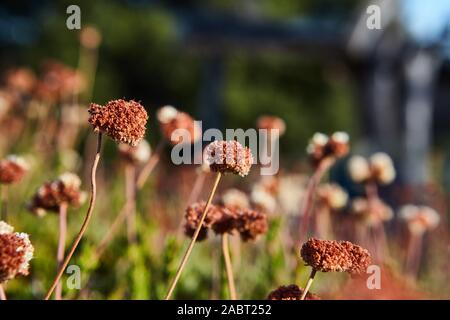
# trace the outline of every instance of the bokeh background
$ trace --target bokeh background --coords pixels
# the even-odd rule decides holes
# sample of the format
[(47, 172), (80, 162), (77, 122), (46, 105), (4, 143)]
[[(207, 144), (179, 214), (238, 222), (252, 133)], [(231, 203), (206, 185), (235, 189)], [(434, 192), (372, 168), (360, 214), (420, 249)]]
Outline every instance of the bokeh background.
[[(343, 275), (320, 275), (314, 291), (331, 298), (450, 298), (449, 269), (450, 246), (447, 221), (450, 180), (450, 152), (448, 120), (450, 116), (450, 2), (438, 0), (429, 3), (418, 0), (357, 1), (349, 0), (268, 0), (154, 1), (148, 0), (44, 1), (3, 1), (0, 7), (0, 71), (5, 75), (14, 68), (28, 67), (39, 78), (53, 60), (80, 71), (85, 77), (85, 87), (69, 101), (80, 108), (72, 108), (69, 118), (79, 127), (74, 135), (61, 132), (62, 147), (55, 150), (40, 135), (65, 110), (57, 100), (40, 118), (39, 107), (29, 105), (36, 98), (28, 97), (19, 106), (0, 109), (0, 155), (21, 154), (30, 159), (33, 168), (22, 184), (10, 187), (9, 218), (17, 230), (29, 233), (37, 251), (30, 277), (9, 282), (8, 291), (10, 298), (41, 298), (54, 275), (58, 217), (49, 215), (41, 219), (28, 213), (25, 205), (39, 185), (65, 171), (76, 171), (83, 179), (83, 187), (88, 190), (90, 135), (85, 109), (90, 101), (102, 104), (116, 98), (136, 99), (145, 106), (150, 116), (146, 139), (155, 147), (162, 138), (155, 117), (155, 110), (164, 105), (172, 105), (203, 121), (203, 128), (253, 128), (259, 116), (266, 114), (278, 116), (286, 122), (286, 132), (280, 139), (281, 173), (284, 177), (306, 175), (311, 172), (305, 150), (309, 138), (316, 132), (346, 131), (351, 136), (351, 153), (367, 156), (378, 151), (387, 152), (393, 159), (397, 173), (396, 182), (380, 190), (381, 197), (395, 210), (408, 203), (432, 206), (441, 216), (439, 228), (425, 235), (419, 269), (411, 278), (402, 270), (405, 238), (402, 223), (394, 219), (386, 223), (392, 259), (386, 259), (384, 290), (380, 293), (361, 290)], [(123, 164), (119, 161), (115, 144), (106, 140), (99, 176), (101, 186), (97, 211), (87, 236), (74, 260), (81, 267), (83, 288), (89, 276), (89, 287), (81, 291), (66, 289), (66, 298), (133, 299), (162, 299), (186, 241), (179, 227), (189, 193), (196, 178), (195, 168), (171, 165), (170, 148), (166, 149), (156, 171), (138, 197), (139, 243), (128, 245), (124, 228), (114, 240), (99, 262), (92, 258), (93, 250), (107, 231), (124, 202)], [(280, 284), (305, 283), (308, 271), (296, 258), (297, 247), (291, 245), (285, 234), (286, 215), (279, 211), (271, 221), (269, 233), (260, 241), (249, 245), (234, 240), (239, 296), (245, 299), (262, 299)], [(200, 245), (180, 283), (176, 297), (202, 299), (228, 297), (215, 239)], [(329, 178), (345, 188), (351, 198), (363, 194), (361, 188), (349, 180), (344, 159), (333, 168)], [(229, 177), (221, 188), (235, 187), (250, 193), (258, 178), (257, 171), (247, 180)], [(68, 30), (66, 7), (76, 3), (81, 9), (81, 30)], [(381, 30), (367, 29), (367, 6), (374, 3), (381, 8)], [(69, 241), (82, 221), (85, 205), (69, 213)], [(48, 119), (43, 128), (36, 119)]]

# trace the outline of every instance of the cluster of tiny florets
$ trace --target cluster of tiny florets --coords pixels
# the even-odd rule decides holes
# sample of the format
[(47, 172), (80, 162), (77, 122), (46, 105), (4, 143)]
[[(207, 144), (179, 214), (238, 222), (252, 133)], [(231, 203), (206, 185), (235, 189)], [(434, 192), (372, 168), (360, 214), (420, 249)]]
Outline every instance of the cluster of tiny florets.
[(348, 194), (343, 188), (336, 184), (331, 183), (329, 184), (324, 184), (319, 186), (317, 190), (317, 197), (320, 204), (324, 205), (329, 208), (335, 210), (343, 208), (347, 204), (348, 198)]
[(10, 155), (5, 159), (0, 161), (0, 184), (10, 184), (19, 182), (24, 176), (28, 170), (28, 165), (26, 161), (22, 158), (14, 155)]
[(371, 263), (371, 258), (370, 254), (366, 249), (347, 241), (321, 240), (312, 238), (302, 245), (301, 255), (306, 264), (312, 267), (314, 270), (324, 272), (346, 272), (355, 275), (363, 273)]
[(29, 272), (29, 263), (33, 256), (34, 250), (27, 234), (14, 232), (13, 227), (0, 220), (0, 284), (16, 277), (17, 276), (22, 275), (26, 276)]
[(366, 198), (358, 197), (353, 200), (351, 206), (351, 213), (353, 214), (363, 222), (369, 226), (373, 226), (378, 225), (383, 222), (391, 220), (393, 217), (393, 212), (389, 205), (379, 199), (374, 199), (370, 201)]
[(352, 180), (358, 183), (363, 183), (371, 181), (382, 185), (386, 185), (392, 183), (396, 176), (396, 171), (392, 159), (385, 153), (380, 152), (374, 154), (368, 159), (361, 156), (352, 156), (349, 161), (348, 168), (349, 173)]
[(179, 143), (194, 143), (201, 138), (201, 130), (199, 126), (189, 114), (182, 112), (171, 106), (165, 106), (157, 111), (157, 116), (162, 133), (165, 139), (175, 145)]
[(431, 230), (435, 228), (439, 225), (440, 219), (439, 213), (435, 210), (427, 206), (406, 205), (400, 208), (399, 214), (399, 218), (404, 221), (407, 225), (411, 233), (416, 234), (422, 234), (427, 231)]
[(119, 143), (126, 143), (132, 146), (137, 146), (140, 141), (144, 138), (148, 116), (144, 107), (139, 103), (133, 100), (127, 101), (121, 99), (110, 101), (104, 106), (93, 103), (90, 104), (89, 110), (89, 122), (94, 128), (94, 130), (104, 133)]
[(344, 157), (348, 153), (349, 149), (349, 137), (347, 133), (343, 132), (335, 132), (329, 137), (322, 133), (316, 133), (310, 140), (306, 150), (309, 157), (314, 166), (316, 166), (320, 163), (327, 158), (332, 158), (336, 159)]
[(224, 173), (230, 172), (231, 173), (237, 174), (243, 177), (248, 174), (253, 163), (253, 157), (251, 151), (248, 147), (244, 147), (237, 141), (232, 140), (230, 141), (215, 141), (208, 145), (205, 150), (207, 156), (206, 159), (207, 163), (212, 171)]
[[(293, 284), (291, 285), (285, 286), (281, 286), (275, 290), (270, 293), (267, 298), (269, 300), (301, 300), (301, 297), (305, 289), (299, 288), (297, 285)], [(305, 297), (305, 300), (320, 300), (320, 297), (312, 293), (308, 292)]]

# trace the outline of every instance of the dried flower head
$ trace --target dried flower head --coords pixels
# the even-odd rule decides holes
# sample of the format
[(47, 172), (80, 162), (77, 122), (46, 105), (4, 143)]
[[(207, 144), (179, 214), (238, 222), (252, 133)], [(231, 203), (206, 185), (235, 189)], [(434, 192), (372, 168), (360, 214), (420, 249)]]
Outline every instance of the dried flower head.
[(26, 276), (29, 272), (29, 263), (33, 256), (34, 250), (27, 234), (23, 233), (13, 233), (13, 227), (0, 220), (0, 284), (16, 277), (17, 276), (22, 275)]
[[(300, 288), (296, 285), (294, 284), (290, 284), (292, 285), (285, 286), (281, 286), (269, 294), (267, 299), (270, 300), (301, 300), (301, 297), (304, 291), (304, 289)], [(305, 300), (322, 300), (318, 296), (312, 293), (308, 292), (306, 295)]]
[(246, 193), (237, 189), (233, 188), (227, 190), (222, 194), (221, 201), (225, 207), (240, 209), (248, 209), (250, 206), (249, 199)]
[(22, 158), (14, 155), (10, 155), (5, 159), (0, 161), (0, 184), (10, 184), (19, 182), (24, 176), (28, 170), (29, 167), (26, 161)]
[(359, 274), (367, 269), (371, 262), (371, 258), (369, 252), (361, 247), (346, 241), (322, 240), (312, 238), (302, 245), (301, 254), (304, 261), (315, 270), (323, 272), (347, 272), (353, 275)]
[(260, 129), (264, 129), (269, 131), (272, 132), (272, 131), (277, 132), (277, 136), (281, 136), (285, 133), (286, 127), (286, 125), (283, 119), (280, 118), (275, 116), (262, 116), (257, 119), (257, 128)]
[(59, 212), (60, 207), (63, 203), (72, 206), (77, 207), (85, 201), (86, 196), (84, 192), (80, 191), (81, 181), (77, 175), (68, 172), (62, 174), (55, 180), (50, 182), (46, 182), (39, 188), (28, 206), (29, 210), (39, 216), (45, 216), (46, 211)]
[(332, 158), (336, 159), (344, 157), (348, 153), (349, 149), (349, 137), (347, 133), (343, 132), (336, 132), (330, 137), (322, 133), (315, 133), (311, 139), (308, 145), (306, 150), (309, 157), (313, 165), (316, 166), (320, 163), (326, 158)]
[(348, 164), (348, 168), (349, 174), (352, 180), (357, 183), (362, 183), (369, 180), (371, 176), (371, 172), (370, 168), (369, 163), (366, 158), (363, 157), (358, 155), (353, 155), (349, 160)]
[(259, 236), (266, 233), (268, 230), (268, 224), (267, 215), (263, 213), (253, 210), (236, 210), (236, 228), (240, 235), (243, 241), (255, 240)]
[(119, 152), (122, 158), (127, 162), (131, 164), (137, 165), (146, 163), (150, 159), (151, 153), (151, 148), (149, 143), (144, 139), (135, 147), (133, 147), (127, 144), (119, 144)]
[(212, 228), (216, 234), (222, 235), (226, 233), (231, 234), (235, 232), (238, 225), (238, 216), (236, 207), (230, 208), (225, 207), (227, 206), (216, 206), (216, 212), (214, 216), (214, 221), (212, 225)]
[(384, 185), (389, 184), (394, 180), (396, 176), (396, 172), (391, 158), (388, 154), (381, 152), (373, 154), (370, 158), (370, 165), (373, 179), (380, 183)]
[(194, 143), (201, 138), (201, 129), (199, 126), (190, 115), (184, 112), (179, 111), (171, 106), (164, 106), (158, 110), (157, 115), (158, 120), (160, 125), (161, 131), (165, 139), (170, 142), (174, 145), (181, 143)]
[(389, 205), (379, 199), (374, 199), (369, 201), (365, 198), (357, 197), (352, 202), (351, 209), (351, 213), (360, 218), (362, 222), (363, 222), (369, 226), (375, 226), (380, 224), (393, 218), (393, 212)]
[(400, 209), (399, 214), (399, 218), (406, 222), (409, 229), (411, 233), (416, 234), (422, 234), (427, 231), (431, 230), (437, 227), (440, 221), (440, 216), (437, 211), (429, 207), (425, 206), (405, 205)]
[(331, 183), (329, 184), (323, 184), (318, 187), (317, 192), (318, 201), (329, 208), (337, 210), (343, 208), (347, 204), (348, 196), (347, 192), (343, 188), (336, 184)]
[(211, 143), (206, 147), (207, 161), (212, 171), (224, 173), (229, 172), (239, 175), (243, 177), (248, 174), (253, 163), (253, 159), (251, 151), (248, 147), (244, 147), (238, 142), (233, 140), (231, 141), (215, 141)]
[(89, 111), (90, 116), (88, 121), (95, 129), (106, 134), (114, 140), (120, 143), (126, 143), (132, 146), (137, 146), (139, 142), (144, 138), (148, 116), (144, 107), (139, 103), (132, 100), (128, 101), (117, 99), (109, 102), (103, 106), (93, 103), (90, 104)]
[[(192, 237), (200, 222), (206, 204), (207, 203), (203, 201), (192, 204), (188, 206), (185, 212), (185, 222), (184, 231), (187, 236)], [(208, 231), (211, 227), (221, 216), (222, 212), (216, 208), (218, 207), (211, 205), (208, 210), (208, 212), (204, 220), (198, 236), (197, 241), (201, 241), (207, 238)]]
[(33, 90), (36, 84), (36, 77), (32, 70), (25, 68), (16, 68), (7, 71), (5, 78), (5, 83), (9, 90), (10, 89), (16, 91), (22, 94), (30, 94)]

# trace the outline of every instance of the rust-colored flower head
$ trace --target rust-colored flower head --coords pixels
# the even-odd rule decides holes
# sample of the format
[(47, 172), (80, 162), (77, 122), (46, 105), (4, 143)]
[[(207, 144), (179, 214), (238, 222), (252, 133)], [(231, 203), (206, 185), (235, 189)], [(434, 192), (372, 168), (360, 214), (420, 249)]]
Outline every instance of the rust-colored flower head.
[(278, 130), (278, 136), (282, 136), (284, 134), (286, 129), (286, 125), (283, 119), (280, 118), (275, 116), (262, 116), (257, 119), (257, 128), (260, 129), (264, 129), (270, 131), (274, 130)]
[(29, 263), (33, 256), (34, 250), (27, 234), (14, 232), (13, 227), (0, 220), (0, 284), (21, 275), (26, 276), (29, 272)]
[(198, 125), (190, 115), (184, 112), (179, 111), (171, 106), (164, 106), (157, 111), (157, 117), (160, 125), (161, 131), (165, 139), (174, 145), (181, 143), (194, 143), (201, 138), (201, 129)]
[(137, 146), (140, 141), (144, 138), (148, 116), (144, 107), (139, 103), (132, 100), (128, 101), (120, 99), (116, 100), (110, 101), (105, 105), (103, 106), (93, 103), (91, 103), (88, 111), (90, 115), (88, 122), (94, 127), (94, 130), (104, 133), (117, 142), (122, 143), (126, 143), (132, 146)]
[(243, 241), (255, 240), (259, 236), (266, 233), (268, 230), (268, 224), (267, 215), (263, 213), (253, 210), (236, 210), (237, 215), (236, 228), (240, 235)]
[[(275, 290), (270, 293), (267, 298), (269, 300), (301, 300), (301, 297), (304, 291), (304, 289), (300, 288), (296, 285), (294, 284), (290, 284), (292, 285), (285, 286), (281, 286)], [(321, 298), (316, 295), (312, 293), (308, 292), (306, 295), (305, 300), (321, 300)]]
[(347, 192), (343, 188), (336, 184), (331, 183), (329, 184), (324, 184), (319, 186), (317, 190), (317, 197), (319, 202), (327, 207), (331, 209), (337, 210), (343, 208), (347, 204), (348, 196)]
[(215, 172), (227, 173), (228, 172), (237, 174), (243, 177), (248, 174), (253, 163), (253, 159), (251, 151), (248, 147), (244, 147), (237, 141), (232, 140), (230, 141), (215, 141), (209, 144), (206, 148), (207, 158), (207, 162), (209, 165), (211, 170)]
[[(194, 235), (195, 231), (197, 228), (207, 202), (201, 201), (203, 202), (197, 202), (188, 206), (185, 212), (185, 223), (184, 230), (186, 235), (190, 237)], [(221, 215), (221, 211), (217, 209), (215, 205), (211, 205), (205, 218), (202, 227), (196, 241), (201, 241), (207, 238), (208, 233), (208, 229), (210, 229), (215, 222), (219, 219)]]
[(5, 83), (8, 88), (22, 94), (30, 94), (33, 90), (36, 84), (36, 77), (32, 70), (25, 68), (16, 68), (7, 71), (5, 78)]
[(217, 212), (214, 217), (214, 221), (212, 225), (212, 228), (216, 234), (222, 235), (226, 233), (233, 234), (238, 226), (238, 215), (236, 209), (236, 207), (216, 206)]
[(324, 159), (329, 158), (338, 159), (344, 157), (348, 153), (349, 149), (349, 137), (347, 133), (343, 132), (335, 132), (329, 137), (322, 133), (315, 133), (311, 139), (308, 145), (306, 150), (311, 162), (315, 167), (319, 165)]
[(76, 207), (83, 203), (86, 197), (84, 192), (80, 191), (81, 181), (77, 175), (68, 172), (63, 174), (56, 180), (50, 182), (46, 182), (41, 186), (33, 197), (27, 208), (32, 212), (41, 217), (45, 215), (46, 211), (59, 212), (60, 206), (63, 204)]
[(365, 198), (356, 198), (352, 201), (351, 208), (351, 213), (358, 217), (364, 223), (369, 226), (375, 226), (380, 224), (393, 218), (393, 212), (391, 208), (384, 202), (382, 200), (376, 199), (369, 201)]
[(408, 228), (410, 232), (414, 234), (421, 235), (427, 231), (431, 230), (437, 227), (440, 221), (440, 217), (439, 213), (435, 210), (429, 207), (425, 206), (405, 205), (400, 209), (399, 214), (400, 219), (407, 223)]
[(371, 262), (371, 256), (367, 250), (350, 242), (346, 241), (322, 240), (312, 238), (302, 245), (301, 255), (306, 264), (312, 267), (314, 270), (324, 272), (346, 272), (355, 275), (360, 274), (365, 271)]
[(231, 208), (242, 209), (248, 209), (250, 206), (249, 198), (248, 198), (247, 194), (240, 190), (233, 188), (227, 190), (222, 194), (221, 201), (225, 207)]
[(131, 164), (138, 165), (146, 163), (150, 159), (151, 153), (151, 148), (149, 143), (144, 139), (135, 147), (133, 147), (127, 144), (119, 144), (119, 152), (122, 158), (127, 162)]
[(5, 159), (0, 161), (0, 184), (11, 184), (19, 182), (24, 176), (28, 170), (28, 165), (26, 161), (22, 158), (14, 155), (10, 155)]
[(76, 70), (57, 61), (49, 61), (44, 64), (44, 71), (42, 76), (36, 86), (36, 95), (42, 100), (54, 103), (53, 102), (70, 97), (84, 90), (86, 86), (86, 80), (82, 74)]

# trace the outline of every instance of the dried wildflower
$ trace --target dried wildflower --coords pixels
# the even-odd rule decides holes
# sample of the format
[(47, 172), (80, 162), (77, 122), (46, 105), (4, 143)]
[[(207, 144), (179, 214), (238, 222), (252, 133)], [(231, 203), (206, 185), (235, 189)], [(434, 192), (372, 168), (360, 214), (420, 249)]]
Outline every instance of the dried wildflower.
[(370, 163), (372, 174), (373, 179), (380, 183), (384, 185), (389, 184), (395, 179), (396, 175), (395, 169), (392, 160), (389, 155), (385, 153), (380, 152), (373, 154), (370, 158)]
[(22, 158), (14, 155), (10, 155), (5, 159), (0, 161), (0, 184), (10, 184), (19, 182), (27, 172), (29, 167), (26, 161)]
[(260, 129), (264, 129), (270, 131), (274, 130), (278, 130), (278, 136), (282, 136), (285, 133), (286, 127), (284, 120), (278, 117), (272, 116), (262, 116), (257, 119), (257, 128)]
[(65, 65), (55, 61), (49, 61), (44, 66), (44, 72), (36, 87), (36, 93), (39, 98), (46, 101), (53, 102), (72, 96), (84, 90), (86, 84), (86, 80), (81, 73)]
[(216, 206), (215, 210), (217, 210), (214, 216), (214, 221), (212, 225), (212, 228), (216, 234), (222, 235), (227, 233), (230, 234), (234, 233), (238, 225), (238, 216), (236, 212), (236, 207), (232, 208), (228, 208), (224, 206)]
[(56, 180), (49, 182), (45, 182), (38, 190), (32, 199), (30, 204), (28, 206), (29, 210), (39, 216), (45, 215), (46, 211), (59, 212), (60, 207), (63, 203), (72, 206), (78, 206), (85, 201), (85, 192), (80, 191), (81, 181), (78, 176), (72, 173), (64, 173)]
[[(184, 228), (186, 236), (192, 237), (194, 234), (202, 217), (203, 211), (207, 203), (203, 201), (192, 204), (188, 206), (185, 212), (185, 224)], [(216, 206), (211, 205), (203, 222), (203, 224), (197, 239), (197, 241), (201, 241), (207, 238), (208, 230), (221, 216), (221, 210), (218, 210)]]
[(94, 130), (98, 130), (106, 134), (119, 143), (126, 143), (132, 146), (137, 146), (139, 142), (144, 138), (148, 116), (144, 107), (139, 103), (132, 100), (128, 101), (120, 99), (108, 102), (105, 106), (103, 106), (93, 103), (92, 102), (89, 108), (89, 122), (94, 128)]
[(119, 144), (119, 152), (122, 158), (129, 163), (136, 165), (147, 163), (150, 158), (151, 154), (151, 148), (148, 142), (144, 139), (135, 147), (125, 144)]
[(158, 110), (157, 115), (158, 120), (160, 125), (161, 131), (165, 139), (175, 145), (179, 143), (194, 143), (201, 138), (201, 129), (191, 116), (184, 112), (179, 111), (171, 106), (165, 106)]
[(250, 206), (249, 200), (247, 194), (237, 189), (232, 188), (225, 191), (222, 195), (221, 200), (224, 206), (226, 207), (240, 209), (248, 209)]
[[(270, 293), (267, 298), (269, 300), (301, 300), (301, 297), (304, 291), (304, 290), (300, 288), (296, 285), (294, 284), (290, 284), (292, 285), (285, 286), (281, 286), (275, 290)], [(305, 300), (322, 300), (318, 296), (312, 293), (308, 292), (306, 296)]]
[(335, 210), (343, 208), (347, 203), (348, 195), (344, 189), (338, 185), (333, 183), (329, 184), (323, 184), (318, 187), (317, 192), (318, 201), (330, 208)]
[(10, 89), (18, 92), (22, 94), (28, 94), (32, 92), (36, 84), (36, 79), (35, 75), (31, 69), (25, 68), (18, 68), (12, 69), (7, 71), (5, 78), (5, 82), (6, 86)]
[(237, 210), (236, 213), (237, 214), (236, 221), (236, 228), (240, 235), (243, 241), (255, 240), (259, 235), (265, 234), (268, 230), (268, 226), (267, 215), (263, 213), (253, 210)]
[(369, 201), (365, 198), (355, 198), (352, 202), (351, 209), (351, 213), (361, 218), (361, 220), (369, 226), (374, 226), (379, 224), (385, 221), (390, 221), (393, 217), (393, 212), (391, 208), (386, 203), (379, 199), (374, 199)]
[(21, 275), (28, 276), (29, 268), (29, 261), (33, 258), (34, 249), (27, 234), (14, 232), (13, 231), (13, 227), (0, 220), (0, 284)]
[(334, 158), (336, 159), (344, 157), (348, 152), (349, 148), (349, 137), (347, 133), (343, 132), (336, 132), (330, 137), (322, 133), (315, 133), (311, 139), (308, 145), (306, 150), (309, 157), (314, 166), (316, 166), (320, 163), (326, 158)]
[(431, 230), (437, 227), (440, 221), (440, 217), (438, 213), (433, 209), (429, 207), (425, 206), (405, 205), (400, 209), (399, 214), (399, 218), (406, 222), (409, 229), (411, 233), (420, 235), (429, 230)]
[(357, 183), (364, 183), (372, 181), (379, 184), (384, 185), (390, 184), (395, 178), (396, 174), (394, 166), (391, 158), (385, 153), (380, 152), (372, 155), (369, 160), (367, 160), (360, 156), (352, 156), (350, 160), (349, 159), (348, 169), (351, 179)]
[(351, 274), (359, 274), (367, 269), (371, 262), (369, 251), (347, 241), (321, 240), (312, 238), (302, 245), (301, 254), (304, 261), (316, 271), (329, 272), (347, 272)]
[(215, 141), (206, 146), (207, 161), (212, 171), (224, 173), (229, 172), (239, 175), (243, 177), (248, 174), (253, 163), (252, 153), (248, 147), (243, 147), (238, 141)]

